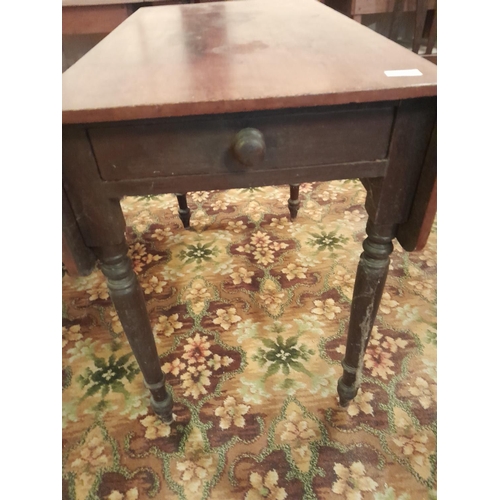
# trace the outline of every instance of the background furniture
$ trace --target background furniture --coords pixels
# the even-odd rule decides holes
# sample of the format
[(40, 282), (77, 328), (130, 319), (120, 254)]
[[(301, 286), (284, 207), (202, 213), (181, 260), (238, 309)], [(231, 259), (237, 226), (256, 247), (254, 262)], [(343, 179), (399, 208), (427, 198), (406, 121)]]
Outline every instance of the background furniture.
[(135, 11), (142, 6), (159, 5), (174, 3), (182, 3), (182, 0), (177, 2), (170, 0), (151, 0), (147, 1), (141, 0), (62, 0), (62, 68), (63, 72), (71, 66)]
[(109, 33), (141, 6), (162, 5), (178, 3), (188, 3), (190, 1), (154, 0), (62, 0), (62, 35), (105, 34)]
[[(165, 386), (142, 291), (131, 266), (124, 235), (125, 224), (119, 201), (121, 196), (187, 192), (191, 190), (224, 189), (351, 178), (361, 178), (367, 190), (366, 207), (369, 217), (354, 289), (343, 374), (338, 386), (341, 404), (346, 405), (358, 391), (364, 353), (382, 295), (394, 237), (410, 252), (422, 238), (422, 217), (414, 202), (424, 205), (435, 168), (436, 66), (314, 0), (248, 0), (244, 1), (140, 9), (82, 59), (63, 74), (63, 184), (86, 246), (94, 251), (108, 280), (109, 292), (151, 394), (153, 408), (164, 419), (171, 422), (173, 401)], [(418, 69), (420, 76), (389, 77), (386, 70)]]
[[(324, 3), (330, 7), (352, 18), (358, 22), (362, 23), (362, 16), (367, 15), (387, 13), (392, 13), (398, 0), (325, 0)], [(402, 10), (406, 12), (417, 10), (417, 0), (403, 0)], [(427, 9), (436, 9), (436, 0), (429, 0)]]
[(145, 6), (185, 3), (196, 3), (197, 0), (68, 0), (62, 0), (62, 42), (63, 46), (62, 55), (63, 62), (62, 67), (63, 72), (67, 69), (104, 38), (108, 34), (139, 8)]
[[(200, 0), (62, 0), (62, 35), (105, 34), (109, 33), (128, 17), (141, 7), (160, 5), (187, 4), (192, 3), (200, 3)], [(210, 2), (216, 0), (203, 0), (203, 2)]]
[[(378, 22), (375, 29), (391, 39), (408, 46), (412, 50), (433, 62), (437, 62), (437, 57), (433, 52), (436, 43), (437, 13), (437, 0), (325, 0), (324, 4), (350, 17), (358, 22), (366, 24), (367, 20), (363, 16), (378, 16), (385, 14), (385, 22)], [(403, 33), (408, 26), (411, 36), (400, 39), (399, 35)], [(411, 13), (415, 13), (411, 21), (407, 16)], [(425, 48), (422, 52), (421, 45), (425, 40)]]

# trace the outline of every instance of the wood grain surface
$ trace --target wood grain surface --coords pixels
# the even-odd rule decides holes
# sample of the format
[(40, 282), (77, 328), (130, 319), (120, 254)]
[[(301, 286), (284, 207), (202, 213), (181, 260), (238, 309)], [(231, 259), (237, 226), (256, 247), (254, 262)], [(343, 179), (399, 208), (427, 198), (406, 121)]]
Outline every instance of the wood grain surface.
[[(380, 35), (314, 0), (247, 0), (190, 5), (143, 7), (131, 16), (63, 74), (63, 123), (81, 123), (234, 112), (402, 99), (436, 95), (436, 66)], [(418, 69), (423, 75), (407, 77), (386, 77), (384, 70)]]

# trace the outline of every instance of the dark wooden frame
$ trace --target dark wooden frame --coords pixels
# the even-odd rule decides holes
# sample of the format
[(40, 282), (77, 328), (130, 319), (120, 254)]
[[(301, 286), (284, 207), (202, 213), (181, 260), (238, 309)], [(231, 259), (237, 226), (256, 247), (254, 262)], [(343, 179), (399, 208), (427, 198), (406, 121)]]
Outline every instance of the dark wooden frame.
[[(210, 126), (211, 121), (201, 117), (157, 119), (117, 124), (63, 125), (63, 186), (84, 243), (100, 261), (102, 270), (107, 277), (111, 297), (151, 394), (153, 409), (166, 421), (172, 421), (173, 400), (165, 385), (143, 295), (127, 255), (124, 220), (119, 201), (122, 196), (167, 193), (175, 193), (181, 197), (189, 190), (221, 189), (292, 183), (289, 206), (298, 213), (298, 183), (360, 177), (367, 190), (366, 208), (369, 218), (354, 289), (343, 374), (338, 384), (340, 403), (345, 406), (355, 396), (360, 384), (364, 353), (375, 318), (386, 278), (393, 239), (397, 237), (405, 248), (412, 249), (422, 243), (421, 230), (426, 211), (425, 202), (435, 177), (435, 151), (436, 97), (425, 97), (392, 102), (321, 107), (304, 110), (258, 111), (224, 115), (219, 129)], [(207, 171), (192, 159), (186, 147), (175, 148), (169, 163), (182, 166), (171, 174), (161, 169), (158, 175), (151, 173), (150, 154), (157, 154), (158, 143), (148, 141), (149, 134), (167, 133), (178, 125), (187, 140), (206, 145), (208, 158), (219, 163)], [(240, 127), (266, 127), (270, 141), (266, 146), (266, 157), (275, 159), (250, 168), (235, 161), (229, 136)], [(297, 164), (296, 156), (286, 153), (296, 136), (287, 127), (298, 116), (305, 117), (339, 133), (345, 149), (326, 151), (327, 143), (317, 135), (317, 129), (298, 123), (296, 133), (305, 144), (318, 144)], [(119, 176), (113, 180), (103, 180), (110, 159), (116, 160)], [(135, 153), (136, 169), (131, 178), (127, 173), (127, 162)], [(117, 145), (126, 143), (133, 148), (124, 156)], [(364, 132), (372, 134), (372, 144), (363, 144)], [(104, 133), (105, 145), (101, 133), (112, 129), (114, 140)], [(358, 130), (355, 134), (342, 135), (342, 131)], [(346, 121), (338, 122), (340, 112)]]

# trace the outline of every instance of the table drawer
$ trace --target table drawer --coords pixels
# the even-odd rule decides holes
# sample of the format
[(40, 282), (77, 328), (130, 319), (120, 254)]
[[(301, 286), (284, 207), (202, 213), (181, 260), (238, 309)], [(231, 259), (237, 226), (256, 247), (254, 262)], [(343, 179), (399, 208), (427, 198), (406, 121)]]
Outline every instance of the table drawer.
[[(387, 156), (395, 110), (394, 105), (368, 105), (337, 108), (319, 111), (262, 113), (258, 114), (219, 115), (210, 117), (195, 117), (159, 120), (140, 124), (116, 125), (106, 125), (91, 127), (88, 132), (102, 179), (107, 181), (207, 174), (228, 174), (251, 170), (256, 172), (284, 168), (379, 160)], [(236, 135), (241, 131), (248, 128), (257, 129), (265, 145), (265, 154), (256, 164), (246, 165), (236, 156), (234, 147)]]

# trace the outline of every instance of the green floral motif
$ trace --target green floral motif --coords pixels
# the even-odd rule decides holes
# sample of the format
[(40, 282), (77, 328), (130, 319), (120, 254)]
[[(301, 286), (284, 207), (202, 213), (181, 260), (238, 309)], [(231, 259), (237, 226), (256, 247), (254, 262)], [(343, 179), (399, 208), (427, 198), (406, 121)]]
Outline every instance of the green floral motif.
[(290, 329), (291, 325), (282, 323), (281, 321), (274, 321), (273, 324), (264, 327), (264, 329), (270, 332), (275, 334), (279, 334), (283, 333), (287, 330)]
[(437, 325), (438, 324), (432, 323), (429, 330), (427, 330), (426, 342), (430, 344), (437, 345)]
[(437, 382), (437, 377), (436, 364), (430, 360), (427, 359), (423, 359), (423, 363), (427, 368), (423, 371), (428, 374), (434, 382)]
[(258, 324), (253, 322), (250, 318), (239, 323), (233, 332), (233, 335), (237, 337), (237, 342), (241, 344), (245, 340), (253, 338), (257, 335), (258, 328)]
[(245, 188), (239, 189), (239, 192), (243, 193), (247, 193), (262, 192), (263, 190), (262, 188), (258, 187), (252, 187), (248, 188)]
[(397, 319), (401, 321), (403, 326), (406, 327), (417, 322), (421, 320), (418, 308), (417, 307), (413, 307), (409, 304), (406, 304), (402, 307), (398, 307), (396, 310)]
[(401, 495), (397, 497), (395, 491), (393, 487), (389, 487), (389, 489), (386, 484), (385, 487), (385, 491), (383, 492), (378, 492), (374, 493), (374, 500), (410, 500), (410, 496), (406, 493), (404, 493)]
[(336, 373), (334, 368), (331, 368), (321, 375), (316, 375), (312, 378), (311, 382), (311, 386), (309, 390), (312, 394), (318, 394), (322, 397), (327, 397), (337, 394), (337, 384), (338, 374)]
[(74, 348), (68, 349), (68, 353), (71, 354), (69, 361), (71, 363), (80, 358), (91, 357), (94, 355), (94, 347), (98, 342), (93, 342), (91, 338), (88, 338), (84, 340), (80, 340), (76, 342)]
[(130, 383), (140, 371), (135, 362), (129, 362), (132, 353), (130, 352), (117, 359), (113, 353), (107, 361), (94, 355), (92, 357), (97, 370), (94, 371), (87, 367), (83, 374), (79, 375), (77, 379), (82, 388), (88, 387), (83, 397), (84, 398), (97, 394), (100, 391), (103, 398), (108, 394), (110, 390), (124, 394), (125, 398), (129, 398), (129, 394), (124, 385), (121, 379), (126, 378)]
[(179, 253), (179, 257), (188, 264), (194, 262), (198, 264), (205, 262), (211, 261), (213, 257), (217, 256), (220, 251), (216, 248), (210, 248), (210, 243), (202, 244), (198, 243), (195, 245), (188, 245), (187, 250), (183, 250)]
[(71, 384), (72, 377), (73, 375), (71, 367), (65, 367), (63, 370), (63, 385), (62, 383), (63, 390), (69, 387)]
[(337, 236), (336, 231), (332, 231), (328, 234), (321, 230), (321, 234), (315, 233), (311, 233), (312, 238), (307, 241), (307, 244), (313, 247), (318, 247), (318, 251), (322, 251), (327, 249), (332, 251), (336, 248), (341, 248), (343, 244), (345, 244), (347, 240), (341, 236)]
[(121, 413), (121, 415), (127, 415), (130, 420), (135, 420), (139, 416), (146, 415), (148, 411), (148, 406), (150, 403), (149, 395), (149, 391), (146, 389), (143, 393), (138, 395), (134, 394), (125, 400), (124, 409)]
[(77, 401), (71, 401), (69, 402), (62, 402), (62, 427), (63, 429), (67, 426), (69, 422), (78, 422), (77, 411)]
[(102, 418), (105, 414), (115, 412), (118, 410), (118, 406), (105, 399), (100, 399), (96, 404), (85, 409), (83, 413), (91, 415), (98, 415)]
[(271, 396), (266, 391), (262, 380), (248, 380), (244, 377), (241, 377), (240, 380), (241, 385), (237, 392), (242, 396), (244, 402), (247, 403), (261, 404), (264, 399), (267, 399)]
[(318, 320), (316, 316), (310, 315), (304, 315), (300, 318), (293, 319), (298, 328), (298, 335), (302, 334), (306, 332), (317, 335), (323, 335), (324, 331), (322, 327), (324, 327), (324, 323)]
[(284, 391), (287, 395), (291, 396), (295, 395), (298, 390), (307, 388), (307, 385), (297, 380), (286, 377), (281, 381), (274, 386), (273, 385), (273, 390), (278, 391)]
[(268, 350), (261, 348), (258, 349), (257, 354), (252, 357), (253, 360), (257, 361), (260, 367), (267, 365), (267, 370), (263, 378), (263, 380), (274, 374), (278, 373), (280, 369), (284, 375), (290, 375), (290, 369), (307, 374), (310, 378), (312, 375), (299, 360), (308, 361), (311, 355), (315, 355), (315, 351), (308, 349), (305, 344), (297, 346), (299, 335), (291, 337), (285, 342), (280, 334), (275, 342), (269, 339), (260, 339), (261, 341)]
[(143, 195), (145, 196), (141, 196), (131, 197), (139, 201), (145, 201), (147, 202), (152, 201), (156, 201), (161, 199), (162, 197), (159, 195)]

